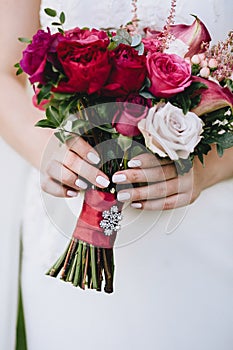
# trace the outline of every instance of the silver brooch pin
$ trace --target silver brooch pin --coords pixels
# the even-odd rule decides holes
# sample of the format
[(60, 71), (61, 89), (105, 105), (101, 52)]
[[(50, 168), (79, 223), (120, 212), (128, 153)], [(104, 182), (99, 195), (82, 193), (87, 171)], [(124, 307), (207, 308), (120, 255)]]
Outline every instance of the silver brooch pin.
[(117, 232), (119, 231), (121, 227), (120, 222), (122, 219), (123, 218), (122, 215), (117, 206), (112, 206), (109, 211), (105, 210), (102, 214), (103, 220), (101, 220), (100, 224), (99, 224), (102, 229), (103, 227), (104, 233), (106, 236), (110, 236), (114, 233), (112, 232)]

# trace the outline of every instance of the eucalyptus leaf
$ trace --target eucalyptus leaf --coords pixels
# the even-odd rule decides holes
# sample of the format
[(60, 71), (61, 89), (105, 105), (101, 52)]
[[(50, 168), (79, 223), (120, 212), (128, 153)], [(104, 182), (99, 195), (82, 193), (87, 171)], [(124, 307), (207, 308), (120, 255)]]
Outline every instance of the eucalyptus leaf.
[(28, 44), (32, 43), (32, 40), (24, 37), (19, 37), (18, 40), (23, 43), (28, 43)]
[(144, 51), (144, 45), (142, 42), (137, 46), (133, 48), (138, 51), (138, 55), (143, 55)]
[(44, 11), (48, 16), (52, 17), (56, 17), (57, 15), (57, 14), (56, 10), (49, 8), (45, 8)]
[(63, 23), (64, 25), (66, 18), (65, 17), (65, 13), (63, 12), (62, 11), (59, 18), (62, 25)]
[(52, 22), (51, 24), (54, 26), (60, 26), (63, 25), (59, 22)]
[(153, 99), (154, 97), (151, 93), (146, 91), (143, 91), (139, 93), (139, 95), (146, 99)]
[(142, 36), (139, 34), (135, 34), (132, 38), (131, 46), (134, 47), (139, 46), (141, 44)]

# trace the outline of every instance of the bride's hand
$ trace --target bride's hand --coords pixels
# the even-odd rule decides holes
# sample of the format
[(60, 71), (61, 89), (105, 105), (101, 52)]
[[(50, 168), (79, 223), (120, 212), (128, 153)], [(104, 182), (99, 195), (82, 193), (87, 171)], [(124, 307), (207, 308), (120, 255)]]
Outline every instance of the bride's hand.
[(100, 162), (99, 154), (86, 142), (80, 137), (76, 137), (69, 141), (54, 155), (51, 160), (47, 161), (45, 168), (42, 172), (42, 179), (41, 186), (44, 191), (58, 197), (73, 197), (77, 196), (79, 191), (87, 188), (88, 182), (95, 185), (100, 188), (106, 188), (109, 184), (109, 178), (95, 166)]
[(187, 205), (193, 202), (199, 195), (202, 189), (202, 177), (199, 178), (196, 174), (197, 168), (202, 167), (202, 165), (194, 161), (194, 166), (188, 173), (178, 176), (174, 163), (166, 159), (160, 160), (155, 156), (151, 154), (143, 154), (131, 160), (128, 164), (130, 169), (115, 173), (113, 177), (113, 182), (120, 184), (133, 184), (148, 183), (137, 187), (131, 187), (119, 191), (117, 197), (120, 202), (130, 201), (132, 207), (139, 209), (154, 210), (162, 210), (171, 209)]

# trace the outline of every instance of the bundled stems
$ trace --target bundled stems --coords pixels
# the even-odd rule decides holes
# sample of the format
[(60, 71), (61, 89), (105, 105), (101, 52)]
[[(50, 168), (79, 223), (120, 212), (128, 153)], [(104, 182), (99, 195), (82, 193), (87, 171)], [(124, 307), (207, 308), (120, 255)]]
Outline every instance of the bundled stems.
[[(113, 248), (100, 248), (72, 238), (68, 246), (63, 254), (51, 268), (47, 273), (48, 276), (57, 277), (60, 273), (60, 278), (65, 281), (72, 283), (75, 287), (79, 287), (83, 289), (94, 289), (98, 291), (102, 291), (102, 283), (105, 278), (105, 284), (104, 291), (107, 293), (113, 293), (113, 287), (114, 267)], [(104, 272), (104, 278), (102, 277)]]

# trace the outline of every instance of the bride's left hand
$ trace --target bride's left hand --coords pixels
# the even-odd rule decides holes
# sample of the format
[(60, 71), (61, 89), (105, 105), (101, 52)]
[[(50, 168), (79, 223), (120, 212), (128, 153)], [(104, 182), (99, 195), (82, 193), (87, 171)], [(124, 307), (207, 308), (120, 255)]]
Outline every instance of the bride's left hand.
[(120, 184), (134, 184), (147, 183), (136, 187), (130, 186), (127, 188), (119, 191), (117, 196), (119, 201), (125, 202), (127, 201), (131, 202), (131, 206), (138, 209), (155, 210), (164, 210), (171, 209), (187, 205), (193, 202), (199, 195), (202, 189), (201, 179), (197, 181), (198, 176), (195, 176), (196, 170), (199, 166), (194, 160), (194, 167), (187, 173), (183, 175), (178, 175), (174, 162), (166, 159), (159, 160), (157, 157), (151, 154), (141, 154), (128, 163), (130, 169), (118, 172), (113, 175), (113, 182)]

